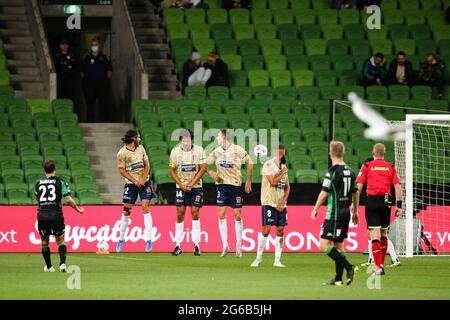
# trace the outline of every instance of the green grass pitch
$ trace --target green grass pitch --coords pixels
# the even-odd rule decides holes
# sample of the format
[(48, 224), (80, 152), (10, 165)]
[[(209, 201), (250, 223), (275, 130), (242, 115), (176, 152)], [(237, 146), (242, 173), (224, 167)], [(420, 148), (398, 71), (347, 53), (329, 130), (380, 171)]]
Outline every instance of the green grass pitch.
[[(71, 274), (57, 272), (53, 273), (43, 273), (44, 262), (40, 254), (19, 254), (1, 253), (0, 258), (0, 299), (186, 299), (258, 299), (394, 299), (450, 299), (450, 257), (419, 257), (411, 259), (402, 259), (403, 266), (395, 268), (386, 268), (386, 275), (381, 278), (381, 289), (368, 289), (366, 268), (361, 268), (352, 285), (348, 287), (325, 287), (320, 284), (324, 281), (331, 279), (334, 273), (334, 263), (324, 254), (307, 253), (303, 254), (284, 254), (282, 260), (287, 267), (283, 269), (272, 268), (273, 253), (265, 253), (263, 264), (258, 268), (249, 268), (256, 254), (246, 254), (239, 260), (232, 253), (223, 259), (216, 253), (206, 253), (199, 257), (195, 257), (190, 253), (184, 253), (178, 257), (173, 257), (166, 253), (127, 253), (104, 255), (89, 253), (68, 254), (68, 265), (79, 265), (81, 272), (80, 289), (71, 290), (67, 289), (67, 281)], [(348, 254), (349, 260), (358, 265), (364, 262), (367, 257), (360, 254)], [(58, 254), (52, 253), (52, 263), (57, 266), (59, 260)]]

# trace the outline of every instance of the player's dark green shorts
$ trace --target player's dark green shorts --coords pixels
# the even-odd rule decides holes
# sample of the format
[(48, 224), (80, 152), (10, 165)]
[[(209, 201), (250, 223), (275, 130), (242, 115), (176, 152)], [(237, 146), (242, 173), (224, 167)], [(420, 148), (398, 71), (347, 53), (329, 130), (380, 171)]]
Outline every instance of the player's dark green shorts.
[(320, 238), (328, 240), (335, 242), (342, 243), (347, 238), (350, 219), (350, 215), (347, 217), (342, 217), (337, 220), (325, 220), (321, 228)]
[(39, 217), (38, 215), (38, 230), (40, 234), (43, 238), (47, 238), (51, 235), (58, 236), (62, 236), (65, 232), (65, 228), (64, 217), (61, 215), (57, 216), (56, 214), (52, 214), (54, 215), (43, 217)]

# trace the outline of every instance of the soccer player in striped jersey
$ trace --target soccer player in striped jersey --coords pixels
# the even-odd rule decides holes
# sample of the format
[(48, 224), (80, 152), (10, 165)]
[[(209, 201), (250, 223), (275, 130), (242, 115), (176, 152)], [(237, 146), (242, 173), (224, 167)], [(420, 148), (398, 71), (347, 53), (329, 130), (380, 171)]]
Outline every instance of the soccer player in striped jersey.
[[(357, 268), (348, 262), (343, 247), (343, 243), (347, 236), (350, 219), (351, 217), (353, 224), (358, 224), (358, 215), (359, 195), (356, 183), (356, 177), (353, 171), (344, 162), (345, 147), (343, 143), (338, 141), (332, 141), (330, 144), (330, 150), (329, 154), (332, 161), (332, 166), (326, 174), (323, 183), (321, 192), (318, 197), (316, 204), (311, 214), (311, 218), (315, 220), (317, 216), (319, 207), (328, 200), (328, 209), (326, 217), (321, 229), (320, 247), (335, 263), (336, 276), (329, 282), (323, 284), (325, 285), (342, 285), (342, 279), (344, 268), (347, 272), (347, 286), (352, 283)], [(352, 212), (350, 217), (350, 205)]]
[(217, 204), (219, 207), (219, 228), (223, 246), (222, 257), (226, 256), (229, 250), (226, 214), (227, 206), (233, 208), (235, 220), (236, 244), (236, 257), (240, 258), (242, 254), (241, 246), (243, 226), (242, 219), (242, 190), (241, 192), (242, 177), (241, 168), (244, 163), (247, 168), (247, 176), (245, 186), (245, 193), (251, 193), (251, 181), (253, 173), (253, 163), (247, 152), (240, 146), (232, 143), (233, 137), (231, 130), (222, 128), (218, 134), (218, 140), (219, 146), (211, 152), (207, 159), (207, 164), (216, 164), (217, 172), (208, 168), (208, 172), (215, 181), (217, 186)]
[(272, 226), (276, 226), (275, 256), (274, 267), (285, 267), (281, 262), (281, 258), (284, 232), (284, 228), (287, 224), (287, 211), (286, 206), (290, 191), (288, 175), (288, 170), (285, 164), (285, 147), (280, 144), (274, 153), (274, 157), (264, 163), (262, 171), (261, 197), (262, 213), (262, 219), (263, 229), (258, 238), (257, 256), (250, 267), (258, 267), (261, 262), (264, 249)]
[(205, 150), (201, 147), (193, 144), (193, 134), (191, 130), (183, 129), (180, 134), (180, 144), (174, 147), (171, 152), (169, 163), (169, 171), (170, 175), (176, 184), (176, 196), (177, 218), (175, 236), (176, 246), (171, 254), (176, 257), (182, 253), (182, 249), (181, 245), (184, 229), (184, 219), (186, 211), (186, 207), (191, 207), (192, 221), (192, 237), (194, 244), (194, 256), (200, 256), (200, 218), (199, 216), (203, 201), (202, 177), (207, 170)]

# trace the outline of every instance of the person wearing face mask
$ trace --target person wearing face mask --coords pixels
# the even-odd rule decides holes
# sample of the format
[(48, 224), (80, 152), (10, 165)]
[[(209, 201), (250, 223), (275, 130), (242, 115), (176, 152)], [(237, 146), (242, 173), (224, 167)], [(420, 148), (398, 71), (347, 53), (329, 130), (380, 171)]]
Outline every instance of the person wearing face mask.
[(182, 81), (183, 89), (189, 86), (204, 86), (211, 76), (211, 70), (207, 70), (201, 66), (201, 56), (197, 51), (193, 51), (190, 59), (185, 62), (183, 66), (183, 77)]
[(206, 87), (217, 86), (224, 86), (228, 87), (229, 83), (228, 68), (226, 63), (217, 57), (217, 55), (214, 51), (208, 54), (207, 62), (204, 64), (204, 68), (211, 71), (211, 76), (206, 83)]
[(263, 221), (262, 222), (263, 228), (258, 240), (257, 256), (250, 267), (258, 267), (262, 261), (263, 252), (272, 226), (276, 226), (275, 255), (274, 267), (285, 267), (281, 262), (281, 258), (284, 232), (284, 228), (287, 224), (287, 211), (286, 206), (290, 191), (288, 175), (288, 170), (285, 164), (285, 147), (280, 145), (274, 151), (274, 157), (264, 163), (262, 170), (263, 177), (261, 185), (261, 200)]
[(81, 78), (86, 102), (87, 112), (87, 120), (94, 123), (97, 119), (97, 111), (96, 104), (98, 99), (101, 115), (108, 115), (108, 93), (109, 81), (111, 80), (113, 71), (111, 63), (107, 57), (100, 50), (98, 38), (94, 38), (91, 42), (91, 50), (84, 58), (81, 67)]
[(175, 235), (175, 240), (176, 246), (171, 254), (176, 257), (182, 253), (182, 245), (184, 226), (184, 219), (187, 207), (191, 207), (192, 221), (192, 240), (194, 243), (194, 256), (200, 256), (200, 221), (199, 216), (203, 201), (202, 177), (207, 170), (205, 150), (200, 146), (193, 144), (193, 134), (191, 130), (184, 129), (179, 133), (180, 144), (174, 147), (170, 153), (169, 164), (169, 171), (170, 175), (176, 184), (176, 199), (177, 217)]
[(125, 241), (125, 237), (128, 227), (130, 214), (133, 206), (136, 203), (138, 195), (140, 198), (143, 212), (144, 224), (144, 232), (146, 240), (145, 252), (150, 252), (152, 248), (152, 217), (149, 211), (150, 205), (150, 201), (154, 196), (153, 190), (149, 180), (149, 175), (150, 169), (148, 156), (144, 148), (141, 144), (141, 139), (139, 133), (134, 130), (128, 130), (122, 140), (124, 145), (119, 151), (117, 155), (117, 164), (119, 172), (125, 179), (125, 183), (123, 197), (123, 209), (120, 227), (120, 237), (116, 247), (116, 252), (121, 252)]
[(69, 99), (74, 101), (75, 95), (75, 83), (77, 76), (76, 74), (77, 70), (76, 60), (74, 54), (70, 52), (70, 48), (69, 43), (67, 39), (61, 39), (59, 44), (58, 51), (54, 57), (54, 62), (57, 75), (57, 99)]

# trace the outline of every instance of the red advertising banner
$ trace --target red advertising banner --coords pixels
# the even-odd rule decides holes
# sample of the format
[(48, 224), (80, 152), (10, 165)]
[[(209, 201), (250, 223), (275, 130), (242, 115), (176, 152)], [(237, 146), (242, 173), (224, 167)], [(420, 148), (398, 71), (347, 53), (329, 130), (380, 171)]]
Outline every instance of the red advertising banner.
[[(65, 237), (68, 250), (72, 252), (94, 252), (99, 241), (103, 240), (108, 241), (111, 253), (115, 251), (115, 245), (119, 238), (122, 206), (86, 206), (84, 215), (80, 215), (68, 207), (64, 207), (64, 212), (66, 227)], [(36, 212), (36, 206), (0, 206), (0, 252), (40, 252), (40, 237), (37, 231)], [(325, 216), (326, 207), (322, 207), (317, 220), (313, 221), (309, 218), (313, 206), (288, 206), (288, 225), (285, 230), (284, 252), (319, 252), (320, 227)], [(176, 206), (153, 206), (151, 210), (153, 221), (153, 252), (171, 252), (174, 246)], [(201, 240), (200, 247), (203, 252), (220, 252), (222, 248), (218, 225), (217, 206), (206, 206), (201, 209)], [(256, 252), (258, 234), (261, 230), (261, 206), (245, 206), (243, 210), (243, 222), (244, 226), (242, 248), (244, 252)], [(145, 248), (144, 225), (141, 208), (137, 206), (133, 208), (123, 252), (143, 252)], [(348, 238), (345, 243), (345, 250), (349, 252), (361, 252), (367, 248), (367, 233), (364, 212), (364, 207), (360, 207), (360, 223), (356, 226), (350, 224)], [(191, 234), (191, 223), (190, 212), (186, 213), (184, 239), (182, 245), (184, 251), (192, 251), (193, 245)], [(235, 249), (235, 231), (233, 214), (230, 208), (227, 215), (228, 224), (228, 237), (231, 250)], [(439, 239), (438, 233), (449, 235), (449, 225), (443, 225), (432, 231), (429, 236)], [(266, 250), (274, 251), (275, 232), (270, 235)], [(446, 239), (446, 244), (447, 248), (449, 239)]]

